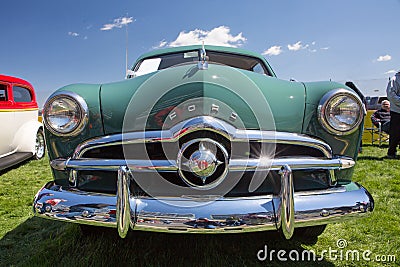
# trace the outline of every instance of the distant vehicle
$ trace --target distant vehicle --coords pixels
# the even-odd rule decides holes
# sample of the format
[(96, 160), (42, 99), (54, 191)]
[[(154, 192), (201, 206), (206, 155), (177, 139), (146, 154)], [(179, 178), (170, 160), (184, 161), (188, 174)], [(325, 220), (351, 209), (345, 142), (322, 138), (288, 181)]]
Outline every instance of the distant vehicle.
[(377, 110), (381, 108), (381, 105), (382, 101), (387, 100), (387, 97), (385, 96), (376, 96), (372, 97), (370, 96), (366, 96), (367, 108), (369, 110)]
[(2, 128), (0, 132), (0, 171), (30, 158), (40, 159), (44, 157), (45, 153), (45, 141), (44, 137), (43, 126), (38, 120), (38, 106), (34, 90), (31, 84), (24, 80), (10, 76), (0, 75), (0, 119), (2, 123)]

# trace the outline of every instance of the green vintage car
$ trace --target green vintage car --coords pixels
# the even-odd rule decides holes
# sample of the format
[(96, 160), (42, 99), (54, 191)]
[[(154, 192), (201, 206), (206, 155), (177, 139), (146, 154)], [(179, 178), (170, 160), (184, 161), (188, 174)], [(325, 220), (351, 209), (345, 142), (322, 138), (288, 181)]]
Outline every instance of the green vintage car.
[(104, 84), (74, 84), (59, 89), (49, 97), (44, 108), (45, 135), (54, 179), (46, 184), (36, 195), (33, 205), (34, 212), (39, 217), (77, 223), (87, 230), (89, 226), (107, 226), (117, 228), (120, 236), (125, 237), (129, 229), (137, 230), (188, 233), (240, 233), (254, 231), (279, 230), (288, 240), (296, 233), (307, 237), (317, 237), (328, 223), (336, 222), (370, 213), (374, 206), (373, 198), (362, 186), (351, 181), (361, 137), (365, 108), (357, 92), (341, 84), (333, 82), (317, 82), (303, 83), (278, 79), (265, 59), (258, 54), (235, 48), (211, 46), (188, 46), (154, 51), (139, 57), (126, 81)]

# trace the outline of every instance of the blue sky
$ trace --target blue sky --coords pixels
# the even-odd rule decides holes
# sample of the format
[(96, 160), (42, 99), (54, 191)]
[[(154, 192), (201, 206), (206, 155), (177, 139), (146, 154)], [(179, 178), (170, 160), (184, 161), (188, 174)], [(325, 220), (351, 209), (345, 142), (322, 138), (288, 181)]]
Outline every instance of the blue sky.
[(343, 82), (351, 79), (368, 95), (385, 94), (387, 81), (394, 71), (400, 70), (400, 39), (399, 24), (400, 0), (341, 0), (329, 1), (313, 0), (271, 1), (267, 0), (231, 1), (212, 0), (194, 1), (144, 1), (122, 0), (108, 1), (70, 0), (66, 1), (44, 0), (5, 1), (1, 4), (0, 31), (2, 38), (0, 45), (0, 73), (24, 78), (33, 84), (37, 92), (40, 106), (56, 88), (73, 83), (104, 83), (124, 79), (125, 71), (126, 25), (128, 25), (129, 67), (140, 54), (157, 48), (192, 43), (220, 44), (239, 47), (264, 54), (279, 78), (303, 81), (333, 80)]

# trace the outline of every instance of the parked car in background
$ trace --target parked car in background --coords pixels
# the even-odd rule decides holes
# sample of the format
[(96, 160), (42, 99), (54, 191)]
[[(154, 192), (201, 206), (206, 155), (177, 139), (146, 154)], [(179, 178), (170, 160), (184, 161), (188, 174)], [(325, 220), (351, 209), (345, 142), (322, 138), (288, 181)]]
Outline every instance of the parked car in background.
[(0, 75), (0, 120), (2, 124), (2, 128), (0, 132), (0, 170), (4, 169), (30, 158), (40, 159), (44, 157), (45, 153), (45, 142), (43, 128), (42, 124), (38, 120), (38, 106), (34, 90), (31, 84), (25, 80), (9, 76)]
[(45, 218), (95, 226), (116, 227), (121, 237), (125, 237), (129, 229), (162, 232), (195, 233), (242, 233), (252, 231), (279, 230), (289, 240), (295, 233), (311, 238), (320, 235), (328, 224), (369, 214), (375, 205), (372, 196), (360, 184), (351, 181), (360, 142), (365, 109), (359, 95), (350, 88), (336, 82), (295, 82), (278, 79), (266, 60), (259, 54), (235, 48), (212, 46), (189, 46), (153, 51), (139, 57), (128, 80), (104, 84), (76, 84), (63, 87), (52, 94), (45, 104), (43, 112), (46, 139), (54, 177), (36, 195), (33, 206), (36, 215)]
[(366, 96), (367, 108), (367, 110), (377, 110), (381, 108), (381, 105), (382, 101), (387, 100), (387, 97), (385, 96)]

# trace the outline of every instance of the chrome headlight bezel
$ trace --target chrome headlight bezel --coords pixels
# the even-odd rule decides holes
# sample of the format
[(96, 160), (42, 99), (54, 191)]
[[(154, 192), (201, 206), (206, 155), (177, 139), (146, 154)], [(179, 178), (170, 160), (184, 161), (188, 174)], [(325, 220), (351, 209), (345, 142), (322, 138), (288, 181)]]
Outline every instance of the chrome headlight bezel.
[[(318, 119), (323, 128), (330, 133), (336, 135), (348, 135), (356, 131), (363, 120), (365, 114), (364, 111), (363, 104), (359, 96), (355, 93), (351, 91), (346, 89), (341, 88), (332, 90), (325, 94), (321, 99), (318, 106)], [(335, 126), (332, 122), (333, 119), (328, 116), (332, 113), (327, 110), (330, 105), (333, 101), (337, 101), (338, 98), (346, 99), (352, 101), (357, 105), (358, 111), (353, 111), (357, 114), (354, 115), (354, 121), (346, 127), (339, 127)], [(336, 121), (340, 123), (340, 119)], [(345, 123), (342, 124), (345, 125)]]
[[(75, 136), (82, 132), (82, 131), (87, 124), (89, 112), (87, 104), (83, 98), (79, 95), (73, 92), (67, 91), (61, 91), (55, 93), (49, 97), (44, 106), (43, 111), (43, 121), (46, 127), (49, 131), (55, 135), (60, 136)], [(64, 130), (60, 130), (60, 127), (55, 127), (54, 123), (51, 122), (50, 117), (53, 114), (50, 114), (52, 105), (59, 100), (67, 100), (71, 104), (75, 105), (78, 121), (74, 122), (74, 126), (69, 129)]]

